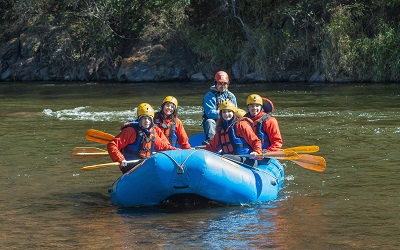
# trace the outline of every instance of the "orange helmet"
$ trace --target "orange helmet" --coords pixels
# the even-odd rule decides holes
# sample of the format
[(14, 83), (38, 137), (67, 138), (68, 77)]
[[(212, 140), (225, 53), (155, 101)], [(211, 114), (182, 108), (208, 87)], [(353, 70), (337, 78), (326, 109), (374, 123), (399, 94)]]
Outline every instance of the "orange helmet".
[(230, 110), (234, 112), (237, 112), (237, 109), (235, 105), (232, 101), (228, 100), (227, 100), (223, 102), (222, 102), (219, 108), (220, 112), (222, 110)]
[(172, 96), (168, 96), (166, 97), (165, 97), (162, 104), (167, 103), (165, 102), (170, 102), (174, 104), (176, 109), (178, 106), (178, 102), (176, 98)]
[(215, 77), (214, 78), (216, 83), (220, 83), (221, 82), (226, 83), (224, 82), (229, 83), (229, 78), (228, 74), (224, 71), (218, 71), (215, 75)]
[(142, 103), (138, 106), (137, 111), (137, 116), (138, 118), (144, 115), (149, 116), (153, 118), (154, 118), (154, 110), (150, 104), (146, 103)]
[(263, 105), (263, 99), (261, 98), (262, 97), (256, 94), (252, 94), (248, 96), (247, 101), (246, 100), (247, 105), (252, 104), (256, 104)]

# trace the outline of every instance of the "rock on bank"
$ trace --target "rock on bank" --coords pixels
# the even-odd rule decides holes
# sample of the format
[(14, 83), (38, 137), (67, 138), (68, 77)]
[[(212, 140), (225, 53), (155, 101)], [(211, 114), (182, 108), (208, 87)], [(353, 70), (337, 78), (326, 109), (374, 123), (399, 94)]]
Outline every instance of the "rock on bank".
[(88, 81), (92, 80), (103, 81), (138, 82), (161, 81), (187, 81), (191, 79), (206, 80), (203, 76), (196, 75), (193, 57), (188, 52), (185, 48), (177, 43), (171, 42), (167, 44), (158, 44), (137, 49), (133, 48), (127, 56), (116, 55), (107, 49), (87, 57), (83, 58), (77, 53), (71, 40), (66, 32), (59, 30), (52, 35), (48, 33), (24, 34), (5, 43), (0, 46), (0, 81)]

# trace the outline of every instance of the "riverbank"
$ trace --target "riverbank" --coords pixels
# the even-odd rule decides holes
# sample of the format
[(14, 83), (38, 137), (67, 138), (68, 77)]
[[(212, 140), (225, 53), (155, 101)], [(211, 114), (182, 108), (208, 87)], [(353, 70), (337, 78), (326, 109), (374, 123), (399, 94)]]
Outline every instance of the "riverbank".
[(39, 1), (4, 1), (0, 25), (0, 81), (90, 81), (145, 82), (191, 81), (198, 82), (211, 80), (216, 71), (223, 70), (228, 72), (233, 80), (242, 83), (269, 82), (400, 82), (400, 55), (399, 16), (400, 2), (395, 0), (382, 1), (372, 0), (364, 2), (354, 1), (321, 1), (312, 3), (308, 0), (273, 2), (266, 5), (264, 1), (148, 1), (144, 2), (127, 0), (90, 2), (73, 1), (60, 1), (55, 4), (49, 0)]
[[(31, 34), (30, 36), (25, 35), (15, 38), (0, 46), (1, 56), (1, 62), (0, 81), (10, 82), (17, 81), (89, 81), (93, 80), (100, 81), (127, 82), (167, 82), (171, 81), (178, 82), (200, 82), (211, 81), (218, 68), (213, 71), (211, 65), (197, 70), (195, 56), (190, 50), (183, 45), (168, 41), (163, 44), (150, 45), (138, 49), (130, 56), (124, 58), (120, 56), (115, 60), (107, 59), (107, 55), (99, 55), (100, 58), (92, 58), (88, 61), (78, 63), (68, 59), (67, 47), (44, 55), (35, 50), (38, 43), (45, 47), (53, 47), (52, 39), (40, 41), (40, 35)], [(241, 84), (245, 84), (265, 82), (327, 82), (326, 77), (318, 72), (310, 76), (302, 71), (285, 71), (273, 77), (266, 77), (257, 72), (250, 72), (244, 73), (238, 65), (234, 64), (233, 66), (225, 70), (229, 73), (231, 80)], [(337, 78), (336, 82), (350, 82), (350, 78)]]

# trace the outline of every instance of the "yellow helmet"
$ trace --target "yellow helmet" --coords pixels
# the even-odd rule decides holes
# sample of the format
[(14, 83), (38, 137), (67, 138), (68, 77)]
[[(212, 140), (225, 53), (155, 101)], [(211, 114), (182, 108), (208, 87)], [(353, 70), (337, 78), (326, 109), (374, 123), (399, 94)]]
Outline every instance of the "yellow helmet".
[(165, 102), (170, 102), (174, 104), (177, 109), (178, 105), (178, 102), (176, 98), (172, 96), (169, 96), (165, 97), (162, 104), (167, 103)]
[(227, 100), (223, 102), (222, 102), (219, 108), (220, 112), (222, 110), (230, 110), (234, 112), (237, 112), (237, 109), (235, 105), (232, 101), (228, 100)]
[(252, 94), (248, 96), (247, 101), (246, 100), (247, 105), (252, 104), (256, 104), (263, 105), (263, 101), (261, 97), (262, 96), (260, 96), (256, 94)]
[(237, 112), (240, 116), (245, 116), (246, 112), (246, 111), (242, 109), (238, 109)]
[(138, 106), (137, 111), (137, 116), (138, 118), (144, 115), (149, 116), (153, 118), (154, 118), (154, 110), (150, 104), (146, 103), (142, 103)]

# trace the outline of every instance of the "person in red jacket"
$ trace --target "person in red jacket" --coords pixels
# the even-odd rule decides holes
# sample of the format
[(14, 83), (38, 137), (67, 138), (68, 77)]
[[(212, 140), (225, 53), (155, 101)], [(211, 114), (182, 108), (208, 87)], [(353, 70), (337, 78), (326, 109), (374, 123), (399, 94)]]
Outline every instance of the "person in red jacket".
[(280, 130), (277, 119), (273, 116), (271, 114), (274, 109), (273, 103), (268, 99), (260, 96), (256, 94), (252, 94), (248, 96), (246, 103), (247, 103), (248, 112), (247, 117), (251, 118), (254, 124), (253, 129), (255, 133), (259, 138), (262, 142), (262, 149), (269, 151), (278, 151), (282, 148), (283, 142)]
[(123, 173), (127, 172), (140, 162), (133, 164), (128, 164), (126, 161), (138, 159), (146, 159), (150, 157), (153, 152), (169, 150), (174, 150), (178, 149), (171, 145), (160, 129), (156, 125), (155, 127), (153, 122), (154, 114), (154, 110), (149, 103), (141, 103), (137, 109), (137, 120), (129, 125), (125, 125), (117, 136), (107, 144), (108, 152), (112, 161), (116, 162), (120, 162), (120, 169)]
[(164, 134), (167, 138), (172, 146), (176, 147), (178, 144), (181, 149), (190, 149), (191, 147), (188, 141), (188, 137), (181, 121), (177, 116), (178, 110), (178, 102), (176, 98), (172, 96), (165, 97), (161, 106), (161, 111), (157, 112), (155, 116), (154, 123), (162, 130)]
[[(238, 115), (236, 105), (232, 102), (228, 100), (223, 102), (222, 102), (219, 108), (219, 118), (217, 121), (216, 134), (206, 146), (205, 149), (216, 153), (221, 150), (222, 154), (226, 154), (229, 158), (249, 164), (255, 165), (254, 159), (260, 159), (255, 155), (263, 153), (260, 139), (255, 134), (252, 128), (252, 121), (248, 118), (244, 118), (239, 113)], [(245, 155), (249, 155), (250, 160), (245, 157), (239, 157), (236, 155)]]

